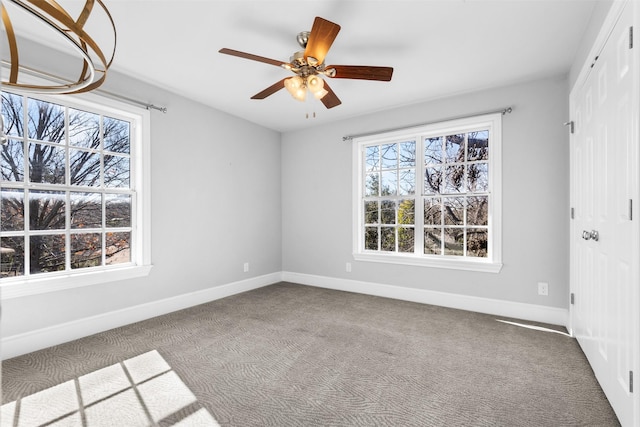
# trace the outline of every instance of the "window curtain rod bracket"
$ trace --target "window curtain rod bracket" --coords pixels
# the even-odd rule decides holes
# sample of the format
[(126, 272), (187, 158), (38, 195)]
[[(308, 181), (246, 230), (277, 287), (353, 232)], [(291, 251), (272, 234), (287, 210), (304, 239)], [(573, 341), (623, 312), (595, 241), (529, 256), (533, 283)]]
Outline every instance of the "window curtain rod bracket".
[(372, 132), (351, 135), (343, 136), (343, 142), (350, 141), (358, 137), (373, 135), (400, 130), (413, 127), (424, 126), (436, 123), (452, 120), (464, 119), (480, 115), (500, 113), (504, 115), (512, 113), (513, 109), (511, 106), (509, 106), (502, 109), (478, 113), (473, 115), (469, 115), (446, 118), (434, 122), (424, 123), (394, 128)]

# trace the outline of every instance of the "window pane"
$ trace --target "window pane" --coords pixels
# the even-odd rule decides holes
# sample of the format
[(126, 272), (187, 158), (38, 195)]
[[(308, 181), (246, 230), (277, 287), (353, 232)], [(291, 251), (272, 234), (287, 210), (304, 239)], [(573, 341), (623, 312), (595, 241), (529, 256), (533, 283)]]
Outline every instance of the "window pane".
[(408, 141), (400, 143), (400, 148), (399, 167), (415, 167), (416, 163), (416, 141)]
[(65, 270), (65, 236), (61, 233), (60, 235), (30, 236), (30, 273), (33, 274)]
[(430, 254), (441, 255), (441, 238), (442, 228), (424, 228), (424, 254)]
[(460, 165), (453, 166), (447, 166), (446, 168), (444, 189), (443, 190), (444, 193), (458, 193), (464, 191), (464, 166)]
[(1, 193), (0, 214), (0, 231), (20, 231), (24, 229), (24, 191), (16, 189), (2, 189)]
[(6, 181), (21, 182), (24, 180), (24, 146), (22, 141), (9, 139), (7, 143), (1, 148), (0, 163), (2, 174), (2, 180)]
[(464, 197), (447, 197), (443, 198), (444, 214), (444, 221), (446, 225), (464, 225)]
[(377, 146), (372, 146), (366, 147), (365, 152), (365, 170), (367, 171), (378, 170), (380, 167), (379, 150), (379, 146), (375, 145)]
[(441, 201), (440, 198), (429, 198), (424, 200), (424, 225), (441, 225), (442, 211)]
[(395, 252), (396, 248), (395, 247), (396, 236), (395, 235), (395, 227), (381, 227), (381, 251), (391, 251)]
[(65, 118), (64, 109), (62, 106), (44, 101), (37, 100), (29, 98), (27, 101), (28, 121), (28, 138), (36, 140), (55, 143), (65, 143)]
[(364, 188), (364, 195), (368, 197), (375, 197), (380, 195), (380, 176), (377, 172), (375, 173), (371, 173), (367, 174), (365, 181)]
[(378, 250), (378, 227), (365, 227), (365, 239), (364, 246), (366, 250)]
[(130, 123), (126, 121), (121, 120), (108, 117), (104, 117), (104, 149), (108, 151), (126, 154), (130, 154)]
[(70, 193), (71, 210), (70, 214), (71, 220), (71, 229), (94, 228), (98, 228), (102, 227), (102, 201), (101, 194), (97, 193), (74, 193)]
[(399, 190), (399, 195), (411, 195), (415, 194), (415, 184), (416, 186), (415, 169), (410, 169), (408, 170), (400, 170), (399, 173), (400, 177)]
[(397, 188), (398, 182), (397, 173), (396, 169), (391, 171), (384, 171), (381, 173), (382, 177), (381, 195), (385, 196), (392, 195), (397, 195)]
[(425, 165), (436, 164), (442, 163), (443, 137), (436, 137), (434, 138), (427, 138), (424, 140), (425, 150)]
[(65, 193), (52, 191), (38, 190), (29, 192), (30, 226), (31, 230), (52, 230), (65, 229)]
[(445, 141), (445, 150), (446, 162), (450, 163), (457, 162), (464, 162), (464, 144), (465, 134), (457, 134), (453, 135), (446, 136)]
[(379, 173), (370, 173), (366, 175), (365, 186), (365, 196), (372, 196), (374, 197), (379, 196), (380, 182)]
[(467, 200), (467, 224), (472, 225), (488, 225), (488, 196), (479, 196), (477, 197), (469, 197)]
[(471, 161), (482, 160), (488, 160), (489, 150), (489, 130), (484, 130), (482, 131), (470, 132), (467, 137), (468, 139), (467, 160)]
[(403, 227), (398, 229), (398, 251), (405, 253), (414, 253), (414, 227), (406, 228)]
[(70, 152), (70, 171), (71, 185), (86, 186), (96, 187), (100, 186), (100, 154), (94, 152), (72, 149)]
[(425, 195), (434, 194), (438, 194), (441, 192), (442, 180), (442, 171), (440, 167), (428, 167), (425, 172), (424, 193)]
[(394, 201), (384, 200), (381, 204), (381, 220), (382, 224), (396, 224), (396, 220), (395, 213), (396, 209)]
[(0, 261), (1, 259), (0, 274), (1, 277), (14, 276), (20, 276), (24, 275), (24, 237), (4, 237), (0, 239)]
[(489, 188), (488, 165), (487, 163), (481, 163), (477, 164), (472, 164), (468, 166), (467, 170), (468, 192), (487, 192)]
[(116, 233), (106, 233), (106, 264), (110, 265), (123, 263), (127, 263), (131, 261), (131, 233), (127, 232), (118, 232)]
[(394, 143), (395, 144), (387, 144), (381, 146), (381, 153), (382, 169), (396, 169), (398, 164), (398, 145)]
[(407, 199), (401, 201), (398, 208), (398, 224), (415, 224), (415, 201), (412, 199)]
[(106, 213), (106, 227), (127, 227), (131, 226), (131, 196), (126, 194), (107, 194), (106, 197), (105, 209)]
[(482, 257), (486, 258), (488, 255), (488, 229), (467, 229), (467, 256), (476, 257)]
[(81, 234), (71, 234), (71, 268), (74, 269), (100, 266), (102, 263), (102, 237), (100, 233), (86, 233)]
[(379, 203), (376, 201), (364, 201), (365, 224), (377, 224), (379, 220), (378, 207)]
[(65, 184), (65, 151), (64, 147), (52, 145), (29, 143), (29, 164), (30, 174), (29, 176), (30, 182), (37, 183), (60, 184)]
[(464, 233), (464, 228), (444, 228), (444, 255), (450, 255), (461, 256), (463, 255)]
[(69, 144), (80, 147), (98, 149), (100, 148), (100, 116), (96, 114), (80, 110), (69, 108)]
[(22, 137), (24, 133), (24, 119), (23, 96), (2, 92), (2, 115), (4, 123), (4, 131), (6, 136), (17, 136)]
[(104, 155), (104, 186), (112, 188), (128, 188), (130, 184), (130, 166), (128, 157)]

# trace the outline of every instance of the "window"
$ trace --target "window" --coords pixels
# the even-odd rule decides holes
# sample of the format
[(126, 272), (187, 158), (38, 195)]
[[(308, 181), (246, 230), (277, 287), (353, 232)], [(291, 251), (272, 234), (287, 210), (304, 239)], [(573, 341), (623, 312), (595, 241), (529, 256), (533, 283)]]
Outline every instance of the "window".
[(501, 267), (500, 215), (501, 211), (500, 183), (501, 151), (501, 113), (429, 125), (354, 139), (354, 257), (358, 260), (397, 263), (494, 272), (498, 272)]
[[(55, 279), (64, 279), (66, 287), (147, 274), (135, 268), (149, 265), (148, 225), (145, 219), (148, 209), (144, 158), (145, 140), (143, 129), (148, 113), (136, 112), (132, 106), (124, 110), (112, 107), (115, 103), (100, 105), (69, 97), (36, 97), (2, 91), (2, 112), (7, 142), (0, 150), (0, 242), (2, 263), (0, 269), (3, 285), (46, 282), (47, 290), (56, 289)], [(77, 281), (69, 281), (69, 277), (83, 277)], [(102, 273), (100, 277), (86, 273)]]

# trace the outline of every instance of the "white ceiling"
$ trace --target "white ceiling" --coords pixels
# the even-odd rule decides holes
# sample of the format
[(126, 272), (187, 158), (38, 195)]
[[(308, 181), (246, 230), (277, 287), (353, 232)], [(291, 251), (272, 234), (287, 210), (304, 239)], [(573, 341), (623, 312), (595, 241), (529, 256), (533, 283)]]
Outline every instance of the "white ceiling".
[[(218, 109), (278, 131), (294, 130), (426, 100), (568, 72), (595, 4), (587, 0), (428, 0), (416, 1), (378, 0), (217, 1), (155, 0), (104, 0), (117, 26), (118, 44), (112, 69), (157, 85)], [(251, 96), (290, 74), (283, 68), (217, 53), (224, 47), (285, 61), (299, 48), (296, 39), (297, 32), (310, 30), (315, 15), (339, 24), (342, 28), (326, 58), (326, 64), (392, 66), (394, 71), (392, 82), (338, 79), (328, 80), (343, 104), (330, 110), (312, 97), (303, 103), (294, 100), (284, 89), (263, 100), (250, 100)], [(95, 39), (105, 37), (96, 26)]]

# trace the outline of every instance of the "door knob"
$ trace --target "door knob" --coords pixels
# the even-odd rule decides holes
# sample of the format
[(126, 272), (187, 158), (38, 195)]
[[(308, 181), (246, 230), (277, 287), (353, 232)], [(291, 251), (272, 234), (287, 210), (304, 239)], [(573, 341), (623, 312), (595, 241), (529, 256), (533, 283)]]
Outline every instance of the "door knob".
[(591, 233), (588, 231), (584, 230), (582, 234), (582, 238), (585, 240), (590, 240), (591, 238)]
[(599, 232), (595, 230), (592, 230), (590, 233), (590, 238), (595, 241), (598, 241), (599, 239)]

